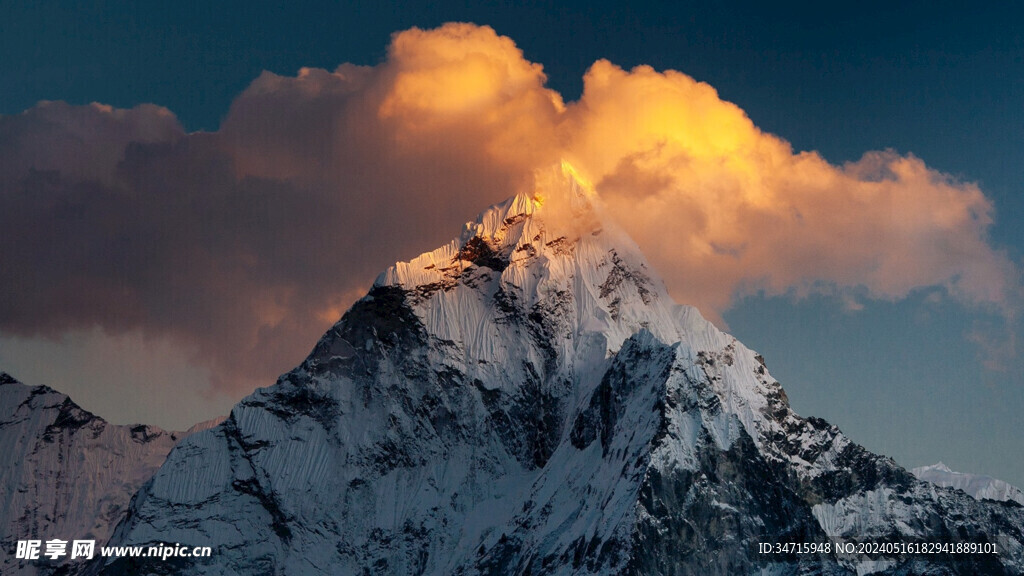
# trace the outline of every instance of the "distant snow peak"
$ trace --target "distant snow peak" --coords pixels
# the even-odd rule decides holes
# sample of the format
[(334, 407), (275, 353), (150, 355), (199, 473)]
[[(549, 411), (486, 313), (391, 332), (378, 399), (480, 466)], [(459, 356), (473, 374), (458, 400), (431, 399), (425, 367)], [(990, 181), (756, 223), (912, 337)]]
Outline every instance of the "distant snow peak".
[(123, 516), (132, 495), (156, 470), (181, 436), (147, 425), (120, 426), (111, 424), (81, 408), (68, 397), (46, 386), (26, 386), (8, 374), (0, 372), (0, 454), (4, 454), (4, 464), (0, 469), (0, 557), (0, 574), (37, 575), (36, 565), (17, 561), (12, 553), (18, 540), (55, 538), (92, 539), (104, 544)]
[(961, 490), (977, 499), (987, 499), (1001, 501), (1014, 501), (1024, 506), (1024, 491), (1001, 480), (984, 475), (956, 472), (940, 461), (936, 464), (912, 469), (912, 473), (918, 478), (939, 486)]
[(226, 416), (217, 416), (217, 417), (207, 420), (199, 422), (190, 427), (182, 433), (176, 433), (180, 437), (187, 436), (198, 432), (216, 427), (226, 420)]

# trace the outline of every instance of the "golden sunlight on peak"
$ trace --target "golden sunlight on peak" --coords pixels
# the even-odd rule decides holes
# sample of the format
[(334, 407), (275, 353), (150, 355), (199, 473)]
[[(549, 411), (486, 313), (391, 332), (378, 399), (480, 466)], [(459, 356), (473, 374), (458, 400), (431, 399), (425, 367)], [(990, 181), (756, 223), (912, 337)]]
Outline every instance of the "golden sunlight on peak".
[(576, 181), (588, 196), (596, 195), (596, 190), (593, 184), (584, 176), (570, 163), (566, 160), (562, 158), (561, 163), (562, 174)]
[(547, 201), (556, 200), (564, 196), (568, 197), (573, 194), (568, 194), (570, 190), (575, 190), (575, 195), (590, 199), (596, 197), (595, 186), (578, 169), (565, 159), (561, 159), (559, 163), (535, 170), (533, 174), (533, 189), (531, 194), (535, 207), (539, 208), (544, 205)]

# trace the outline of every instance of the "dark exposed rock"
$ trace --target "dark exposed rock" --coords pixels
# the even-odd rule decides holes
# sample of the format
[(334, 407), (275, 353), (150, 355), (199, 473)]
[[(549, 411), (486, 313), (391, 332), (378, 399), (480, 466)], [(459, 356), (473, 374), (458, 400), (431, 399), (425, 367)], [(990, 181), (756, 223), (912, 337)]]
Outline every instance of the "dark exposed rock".
[(645, 304), (649, 304), (655, 295), (650, 286), (650, 279), (644, 272), (628, 268), (616, 251), (612, 251), (609, 256), (612, 266), (605, 281), (600, 286), (600, 298), (606, 298), (626, 282), (631, 283)]
[(484, 240), (477, 236), (473, 236), (460, 250), (459, 255), (459, 259), (471, 262), (476, 265), (489, 268), (494, 271), (499, 272), (505, 270), (509, 263), (508, 259), (497, 252)]

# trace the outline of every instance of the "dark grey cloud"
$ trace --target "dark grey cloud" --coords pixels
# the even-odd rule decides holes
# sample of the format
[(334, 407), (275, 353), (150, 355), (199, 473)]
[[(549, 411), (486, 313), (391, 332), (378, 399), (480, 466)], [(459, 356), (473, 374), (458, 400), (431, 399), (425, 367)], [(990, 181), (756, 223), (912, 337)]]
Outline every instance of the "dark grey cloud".
[(518, 171), (487, 159), (478, 135), (445, 134), (448, 124), (404, 136), (401, 124), (376, 112), (394, 74), (386, 64), (375, 70), (344, 66), (333, 72), (306, 69), (292, 79), (265, 73), (235, 100), (220, 132), (185, 134), (171, 112), (149, 104), (125, 111), (99, 105), (76, 106), (46, 102), (17, 116), (0, 117), (0, 286), (0, 333), (22, 337), (56, 337), (68, 330), (98, 327), (113, 335), (138, 332), (172, 339), (195, 354), (194, 361), (211, 369), (215, 387), (238, 391), (267, 382), (302, 359), (320, 335), (386, 266), (448, 240), (478, 210), (513, 193)]

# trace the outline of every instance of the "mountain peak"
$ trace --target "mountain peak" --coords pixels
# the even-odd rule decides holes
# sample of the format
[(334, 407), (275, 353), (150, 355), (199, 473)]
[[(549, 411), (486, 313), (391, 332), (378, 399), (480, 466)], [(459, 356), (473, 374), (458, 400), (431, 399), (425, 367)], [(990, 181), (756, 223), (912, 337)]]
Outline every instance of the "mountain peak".
[[(932, 542), (966, 533), (1020, 550), (1024, 512), (998, 509), (1012, 520), (1004, 525), (988, 521), (998, 504), (927, 486), (887, 458), (869, 453), (822, 419), (798, 417), (759, 356), (688, 307), (675, 304), (637, 246), (606, 216), (594, 191), (567, 162), (537, 173), (532, 190), (486, 209), (447, 245), (386, 269), (371, 289), (323, 336), (303, 364), (240, 402), (222, 425), (186, 438), (140, 495), (113, 540), (122, 546), (164, 541), (217, 546), (217, 557), (183, 569), (190, 574), (298, 573), (489, 574), (860, 574), (864, 559), (833, 554), (774, 556), (757, 555), (757, 542)], [(949, 574), (979, 572), (972, 558), (872, 560), (872, 571)], [(108, 564), (108, 574), (145, 572), (145, 566)], [(1018, 552), (1004, 561), (1009, 571), (1024, 568), (1024, 558)]]
[[(690, 363), (696, 362), (698, 350), (714, 355), (736, 341), (716, 328), (694, 308), (676, 304), (633, 240), (606, 213), (591, 187), (567, 162), (536, 173), (532, 194), (521, 194), (489, 208), (463, 227), (462, 235), (440, 248), (391, 267), (379, 276), (371, 293), (356, 308), (378, 307), (394, 317), (396, 300), (407, 306), (407, 316), (444, 347), (446, 364), (489, 390), (518, 391), (535, 380), (560, 380), (567, 390), (583, 381), (588, 387), (631, 337), (645, 331), (664, 344), (683, 342), (680, 354)], [(755, 423), (764, 419), (764, 383), (724, 379), (723, 396), (759, 444)], [(332, 350), (368, 349), (367, 338), (358, 330), (350, 334), (355, 317), (365, 318), (362, 312), (342, 321), (318, 345), (312, 363), (329, 363)], [(752, 371), (761, 367), (750, 350), (736, 348), (726, 356)], [(384, 306), (384, 289), (392, 291)], [(392, 324), (377, 331), (395, 329)]]
[(399, 285), (412, 288), (439, 283), (446, 286), (445, 277), (451, 277), (454, 269), (461, 275), (468, 267), (483, 266), (500, 273), (513, 261), (523, 261), (536, 256), (547, 247), (565, 252), (570, 249), (569, 244), (578, 240), (584, 234), (601, 234), (605, 226), (599, 214), (598, 197), (591, 186), (568, 162), (535, 171), (532, 188), (482, 211), (476, 219), (465, 224), (459, 237), (433, 251), (425, 253), (408, 262), (400, 262), (386, 270), (377, 278), (376, 285)]

